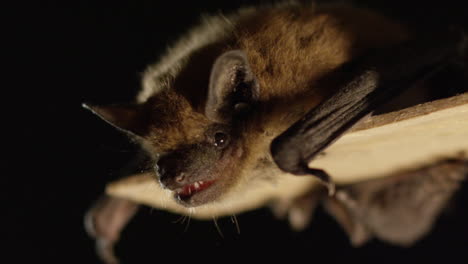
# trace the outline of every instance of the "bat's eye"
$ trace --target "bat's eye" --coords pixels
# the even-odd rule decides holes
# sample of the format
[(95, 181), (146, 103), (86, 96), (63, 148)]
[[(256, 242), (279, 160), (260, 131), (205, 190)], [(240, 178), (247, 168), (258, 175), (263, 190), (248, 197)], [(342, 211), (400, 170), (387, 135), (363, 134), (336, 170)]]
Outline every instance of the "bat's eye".
[(214, 135), (214, 145), (219, 148), (223, 148), (227, 146), (229, 142), (229, 137), (226, 133), (220, 132), (216, 132)]

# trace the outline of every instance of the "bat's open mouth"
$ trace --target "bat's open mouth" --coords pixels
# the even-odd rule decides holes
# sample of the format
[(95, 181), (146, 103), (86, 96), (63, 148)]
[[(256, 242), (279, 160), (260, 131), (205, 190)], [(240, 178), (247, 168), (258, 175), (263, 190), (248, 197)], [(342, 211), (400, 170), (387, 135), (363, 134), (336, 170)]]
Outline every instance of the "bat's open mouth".
[(157, 176), (162, 188), (166, 189), (171, 191), (171, 196), (176, 202), (185, 207), (197, 207), (212, 202), (221, 198), (235, 183), (236, 179), (235, 175), (242, 160), (243, 149), (234, 144), (222, 150), (210, 151), (202, 148), (205, 146), (199, 146), (196, 150), (200, 153), (188, 152), (197, 158), (186, 157), (188, 155), (179, 155), (165, 156), (159, 160), (156, 168)]
[(194, 179), (191, 182), (180, 187), (172, 189), (174, 196), (174, 198), (177, 202), (186, 207), (196, 207), (213, 201), (217, 199), (225, 192), (227, 187), (236, 179), (231, 176), (236, 167), (239, 163), (241, 156), (243, 152), (241, 148), (233, 147), (224, 152), (221, 158), (217, 160), (214, 164), (209, 164), (209, 166), (203, 170), (199, 170), (190, 172), (187, 172), (186, 177)]
[(211, 186), (215, 181), (216, 180), (208, 180), (206, 181), (198, 181), (194, 183), (186, 185), (183, 187), (175, 190), (175, 195), (178, 200), (185, 202), (189, 200), (195, 195), (205, 190)]

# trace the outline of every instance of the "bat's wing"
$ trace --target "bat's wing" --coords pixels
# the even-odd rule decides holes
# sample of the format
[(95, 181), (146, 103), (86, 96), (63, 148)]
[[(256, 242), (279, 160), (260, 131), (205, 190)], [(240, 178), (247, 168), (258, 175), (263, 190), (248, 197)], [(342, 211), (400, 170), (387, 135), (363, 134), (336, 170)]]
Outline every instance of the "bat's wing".
[(460, 32), (451, 31), (443, 34), (436, 34), (407, 42), (388, 49), (378, 50), (344, 67), (343, 71), (349, 71), (349, 81), (332, 96), (310, 111), (306, 115), (273, 141), (271, 147), (272, 156), (279, 167), (286, 172), (298, 175), (304, 175), (311, 174), (318, 177), (327, 184), (331, 193), (334, 191), (334, 186), (327, 174), (323, 170), (309, 168), (308, 163), (318, 154), (365, 116), (370, 114), (378, 107), (394, 98), (419, 80), (449, 64), (461, 63), (466, 47), (466, 37)]
[(325, 208), (331, 214), (347, 233), (353, 245), (360, 246), (374, 236), (382, 240), (402, 246), (409, 246), (427, 234), (444, 208), (459, 188), (461, 182), (468, 177), (468, 160), (462, 158), (445, 160), (417, 169), (385, 177), (351, 185), (338, 190), (335, 197), (325, 198)]

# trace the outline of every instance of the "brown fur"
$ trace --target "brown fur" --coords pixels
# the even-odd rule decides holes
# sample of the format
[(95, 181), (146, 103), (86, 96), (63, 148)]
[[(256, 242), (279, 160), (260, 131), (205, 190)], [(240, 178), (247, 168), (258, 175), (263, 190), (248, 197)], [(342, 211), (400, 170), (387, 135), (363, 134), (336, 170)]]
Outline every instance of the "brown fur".
[[(211, 66), (219, 55), (229, 50), (240, 49), (247, 55), (250, 66), (259, 83), (260, 91), (258, 100), (261, 104), (256, 113), (239, 125), (242, 132), (237, 139), (242, 148), (243, 172), (234, 177), (243, 179), (234, 183), (250, 182), (257, 173), (250, 172), (259, 167), (258, 160), (271, 160), (269, 153), (269, 144), (271, 140), (324, 98), (333, 92), (339, 84), (339, 75), (333, 75), (338, 68), (370, 49), (395, 44), (406, 39), (409, 35), (403, 27), (369, 11), (345, 6), (308, 7), (293, 5), (280, 8), (264, 8), (257, 12), (246, 11), (237, 16), (224, 17), (218, 20), (232, 34), (222, 33), (219, 38), (213, 37), (212, 31), (207, 30), (210, 40), (201, 45), (186, 39), (176, 45), (178, 50), (193, 49), (191, 54), (175, 55), (182, 58), (178, 61), (167, 56), (163, 59), (172, 65), (158, 65), (150, 67), (144, 78), (145, 87), (139, 98), (147, 97), (145, 104), (151, 116), (146, 138), (154, 148), (151, 152), (166, 152), (177, 149), (178, 145), (203, 141), (204, 130), (212, 124), (203, 114)], [(158, 85), (164, 86), (154, 90), (152, 95), (148, 96), (148, 86), (153, 88)], [(324, 82), (327, 77), (333, 81)], [(204, 32), (199, 27), (196, 32)], [(227, 186), (224, 192), (233, 187)], [(280, 174), (278, 169), (273, 175)]]
[[(400, 25), (367, 10), (339, 6), (321, 7), (306, 9), (302, 7), (292, 7), (288, 9), (272, 9), (252, 17), (238, 27), (243, 29), (236, 31), (236, 45), (247, 53), (252, 68), (260, 83), (262, 100), (271, 102), (278, 110), (271, 115), (277, 123), (278, 116), (288, 114), (284, 118), (289, 122), (302, 116), (305, 111), (311, 108), (333, 92), (340, 84), (335, 81), (331, 84), (320, 82), (328, 75), (333, 74), (336, 69), (372, 48), (378, 48), (401, 42), (408, 37), (408, 32)], [(296, 112), (297, 116), (291, 116), (291, 111)]]
[[(242, 26), (243, 30), (236, 33), (238, 46), (247, 52), (251, 65), (260, 81), (260, 85), (263, 89), (261, 95), (266, 100), (275, 97), (283, 98), (309, 92), (320, 87), (314, 87), (315, 82), (328, 73), (361, 54), (370, 47), (375, 48), (385, 45), (391, 45), (404, 39), (404, 32), (401, 27), (371, 13), (364, 10), (336, 7), (332, 8), (302, 10), (298, 8), (266, 11), (253, 17)], [(375, 29), (363, 24), (377, 24), (380, 29), (385, 28), (386, 35), (377, 35)]]
[(194, 112), (188, 100), (173, 90), (167, 90), (162, 92), (155, 97), (150, 98), (146, 105), (146, 110), (149, 115), (147, 134), (142, 136), (148, 140), (155, 149), (152, 151), (161, 152), (167, 152), (172, 150), (182, 143), (194, 142), (200, 139), (203, 134), (203, 130), (209, 123), (208, 119), (199, 113)]
[[(310, 6), (287, 4), (282, 6), (244, 9), (233, 15), (208, 18), (179, 42), (156, 64), (149, 67), (143, 77), (143, 87), (136, 99), (136, 109), (112, 107), (97, 107), (92, 110), (109, 122), (133, 133), (154, 159), (161, 185), (157, 187), (163, 202), (171, 205), (166, 208), (176, 212), (203, 218), (245, 211), (262, 206), (271, 201), (275, 203), (277, 214), (288, 216), (294, 228), (301, 229), (307, 224), (321, 194), (313, 178), (292, 176), (281, 172), (274, 163), (270, 154), (270, 145), (272, 140), (325, 98), (332, 94), (346, 81), (340, 70), (345, 64), (358, 58), (370, 50), (397, 44), (409, 38), (409, 32), (402, 26), (370, 11), (346, 6)], [(215, 60), (233, 49), (242, 51), (254, 76), (259, 88), (258, 95), (255, 99), (253, 111), (229, 124), (218, 124), (204, 112), (212, 106), (207, 98), (212, 88), (210, 76)], [(212, 180), (217, 183), (200, 192), (189, 203), (181, 204), (178, 191), (199, 182)], [(365, 229), (352, 229), (351, 217), (343, 205), (338, 205), (332, 213), (343, 222), (345, 228), (360, 240), (365, 240)], [(213, 139), (217, 128), (230, 135), (231, 142), (227, 148), (216, 148)], [(159, 169), (161, 161), (166, 161), (174, 171), (169, 181)], [(228, 85), (234, 83), (229, 72), (222, 80)], [(163, 192), (161, 186), (171, 191)], [(124, 221), (129, 214), (123, 214)]]
[[(205, 144), (211, 139), (207, 132), (217, 125), (205, 116), (210, 75), (214, 61), (222, 54), (231, 50), (241, 50), (246, 56), (250, 67), (258, 83), (259, 89), (255, 111), (232, 126), (235, 149), (229, 151), (235, 157), (237, 166), (229, 172), (230, 180), (220, 185), (219, 197), (238, 192), (260, 179), (280, 177), (281, 171), (273, 165), (269, 151), (271, 140), (343, 84), (338, 69), (371, 49), (395, 44), (408, 38), (408, 33), (402, 26), (372, 12), (347, 6), (320, 6), (284, 5), (280, 7), (265, 7), (258, 9), (243, 9), (237, 14), (206, 19), (203, 26), (197, 28), (171, 49), (172, 55), (163, 56), (161, 62), (148, 68), (143, 79), (144, 86), (137, 100), (139, 104), (138, 123), (133, 131), (142, 138), (147, 150), (155, 157), (173, 152), (190, 145)], [(210, 163), (217, 163), (220, 156)]]

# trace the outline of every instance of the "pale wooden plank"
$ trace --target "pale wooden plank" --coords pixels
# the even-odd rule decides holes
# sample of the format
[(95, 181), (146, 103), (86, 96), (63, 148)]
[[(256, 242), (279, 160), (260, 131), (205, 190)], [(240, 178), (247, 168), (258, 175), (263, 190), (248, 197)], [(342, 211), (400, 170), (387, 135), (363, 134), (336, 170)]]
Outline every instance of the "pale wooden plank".
[[(468, 152), (468, 94), (461, 95), (416, 106), (399, 111), (369, 118), (356, 126), (349, 132), (327, 149), (325, 155), (319, 157), (309, 164), (314, 167), (325, 169), (338, 184), (345, 184), (372, 178), (381, 177), (400, 170), (409, 169), (417, 167), (439, 159), (458, 156)], [(246, 199), (234, 199), (220, 207), (215, 204), (200, 207), (190, 210), (179, 205), (173, 201), (169, 192), (162, 190), (150, 174), (143, 174), (124, 179), (110, 184), (107, 189), (108, 194), (128, 199), (157, 208), (204, 219), (216, 216), (230, 215), (255, 208), (261, 206), (269, 199), (280, 196), (288, 196), (292, 192), (302, 192), (316, 184), (315, 180), (310, 177), (301, 177), (286, 175), (275, 185), (266, 185), (256, 191), (243, 194)]]

